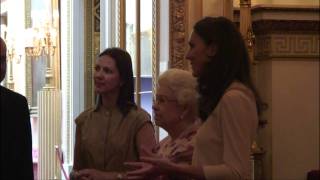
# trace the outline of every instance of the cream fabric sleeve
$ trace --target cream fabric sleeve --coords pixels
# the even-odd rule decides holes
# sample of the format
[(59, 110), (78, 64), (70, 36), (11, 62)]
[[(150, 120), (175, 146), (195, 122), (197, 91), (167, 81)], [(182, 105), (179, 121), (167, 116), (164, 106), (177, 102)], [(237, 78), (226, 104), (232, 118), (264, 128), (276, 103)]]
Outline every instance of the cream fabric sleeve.
[(250, 179), (251, 175), (251, 165), (250, 160), (251, 148), (251, 144), (255, 136), (258, 119), (257, 118), (257, 114), (255, 101), (253, 97), (246, 93), (242, 91), (238, 90), (228, 90), (224, 95), (218, 105), (218, 115), (217, 119), (212, 119), (221, 121), (223, 148), (223, 164), (208, 166), (203, 167), (206, 179)]

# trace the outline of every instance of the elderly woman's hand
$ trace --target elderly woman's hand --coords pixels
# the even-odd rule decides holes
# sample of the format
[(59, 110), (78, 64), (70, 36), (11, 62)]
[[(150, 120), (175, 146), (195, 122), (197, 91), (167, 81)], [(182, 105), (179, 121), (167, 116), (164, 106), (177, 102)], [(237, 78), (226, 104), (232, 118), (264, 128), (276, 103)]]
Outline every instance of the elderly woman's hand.
[(147, 179), (153, 177), (159, 176), (160, 175), (167, 174), (173, 169), (174, 165), (170, 160), (164, 158), (150, 157), (141, 157), (141, 159), (139, 159), (143, 162), (126, 162), (125, 164), (134, 168), (138, 168), (136, 170), (130, 171), (126, 174), (127, 179)]
[(84, 169), (79, 171), (78, 172), (78, 179), (81, 180), (105, 180), (116, 179), (116, 177), (115, 173), (112, 173), (104, 172), (94, 169)]
[(153, 165), (154, 164), (143, 162), (127, 162), (124, 164), (130, 167), (135, 169), (135, 170), (127, 172), (126, 174), (126, 178), (129, 179), (150, 179), (150, 178), (158, 176), (158, 173), (156, 169)]

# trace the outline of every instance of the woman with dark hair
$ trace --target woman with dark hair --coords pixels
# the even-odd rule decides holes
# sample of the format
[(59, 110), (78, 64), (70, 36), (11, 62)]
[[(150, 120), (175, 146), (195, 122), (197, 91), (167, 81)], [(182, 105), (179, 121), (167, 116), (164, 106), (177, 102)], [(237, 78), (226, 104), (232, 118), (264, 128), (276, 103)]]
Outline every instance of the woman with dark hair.
[(71, 174), (71, 178), (76, 179), (118, 179), (123, 177), (123, 172), (127, 170), (123, 163), (126, 161), (138, 161), (140, 156), (146, 156), (145, 151), (150, 150), (156, 146), (156, 140), (154, 135), (154, 131), (149, 114), (135, 104), (134, 99), (134, 84), (131, 57), (126, 51), (118, 48), (108, 48), (100, 54), (95, 66), (94, 79), (95, 91), (98, 95), (98, 100), (96, 106), (85, 111), (79, 115), (75, 121), (77, 126), (76, 131), (76, 138), (73, 170)]
[(196, 23), (189, 41), (190, 50), (185, 57), (190, 60), (194, 76), (198, 78), (199, 106), (199, 115), (202, 120), (202, 124), (198, 131), (196, 136), (193, 156), (192, 165), (180, 165), (166, 160), (147, 157), (141, 160), (154, 164), (153, 169), (148, 169), (144, 168), (134, 171), (128, 173), (128, 177), (132, 179), (142, 177), (155, 170), (163, 172), (181, 174), (197, 179), (251, 179), (251, 165), (250, 161), (251, 145), (255, 137), (258, 124), (258, 114), (260, 113), (261, 101), (253, 85), (250, 75), (250, 65), (248, 53), (243, 39), (240, 33), (234, 24), (229, 20), (223, 17), (206, 17)]

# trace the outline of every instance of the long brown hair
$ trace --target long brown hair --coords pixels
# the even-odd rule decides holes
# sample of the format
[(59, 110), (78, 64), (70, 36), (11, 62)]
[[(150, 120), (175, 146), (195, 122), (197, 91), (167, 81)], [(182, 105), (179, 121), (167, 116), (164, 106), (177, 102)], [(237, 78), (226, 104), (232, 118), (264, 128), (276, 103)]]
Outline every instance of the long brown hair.
[(134, 82), (133, 75), (132, 62), (130, 54), (124, 50), (119, 48), (107, 48), (101, 53), (100, 53), (99, 57), (107, 55), (113, 58), (120, 75), (121, 81), (122, 79), (123, 84), (120, 88), (119, 96), (117, 101), (117, 105), (118, 105), (122, 113), (126, 116), (132, 107), (136, 108), (137, 107), (134, 100)]
[(202, 38), (202, 39), (208, 46), (213, 44), (217, 47), (217, 51), (215, 55), (209, 58), (211, 58), (204, 67), (203, 71), (198, 78), (198, 88), (200, 96), (199, 103), (199, 114), (202, 120), (205, 121), (209, 115), (215, 108), (226, 90), (234, 80), (239, 81), (252, 90), (255, 96), (258, 112), (260, 114), (262, 107), (262, 102), (253, 84), (250, 73), (250, 65), (248, 52), (244, 41), (237, 27), (229, 19), (222, 17), (205, 17), (205, 18), (197, 22), (194, 27), (194, 32)]

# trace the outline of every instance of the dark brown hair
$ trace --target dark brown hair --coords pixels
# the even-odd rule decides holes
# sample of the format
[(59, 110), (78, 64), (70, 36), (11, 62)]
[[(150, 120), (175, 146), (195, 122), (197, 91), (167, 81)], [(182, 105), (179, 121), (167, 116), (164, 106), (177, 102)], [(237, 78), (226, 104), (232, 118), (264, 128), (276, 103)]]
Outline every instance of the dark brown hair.
[(99, 57), (107, 55), (114, 59), (115, 63), (120, 75), (121, 81), (122, 79), (123, 84), (120, 88), (119, 97), (118, 96), (117, 104), (124, 115), (127, 115), (130, 110), (133, 106), (135, 108), (137, 107), (134, 101), (134, 83), (132, 66), (132, 62), (130, 54), (124, 50), (119, 48), (107, 48), (101, 53), (100, 53)]
[(235, 24), (226, 18), (222, 17), (205, 17), (205, 18), (197, 22), (194, 27), (194, 33), (200, 36), (206, 45), (215, 45), (217, 49), (216, 53), (204, 67), (203, 71), (198, 78), (198, 88), (200, 96), (199, 103), (199, 114), (202, 120), (205, 121), (209, 115), (215, 108), (226, 90), (234, 80), (239, 81), (252, 90), (256, 99), (258, 113), (260, 115), (262, 103), (260, 98), (252, 82), (250, 72), (250, 64), (248, 52), (243, 38)]

